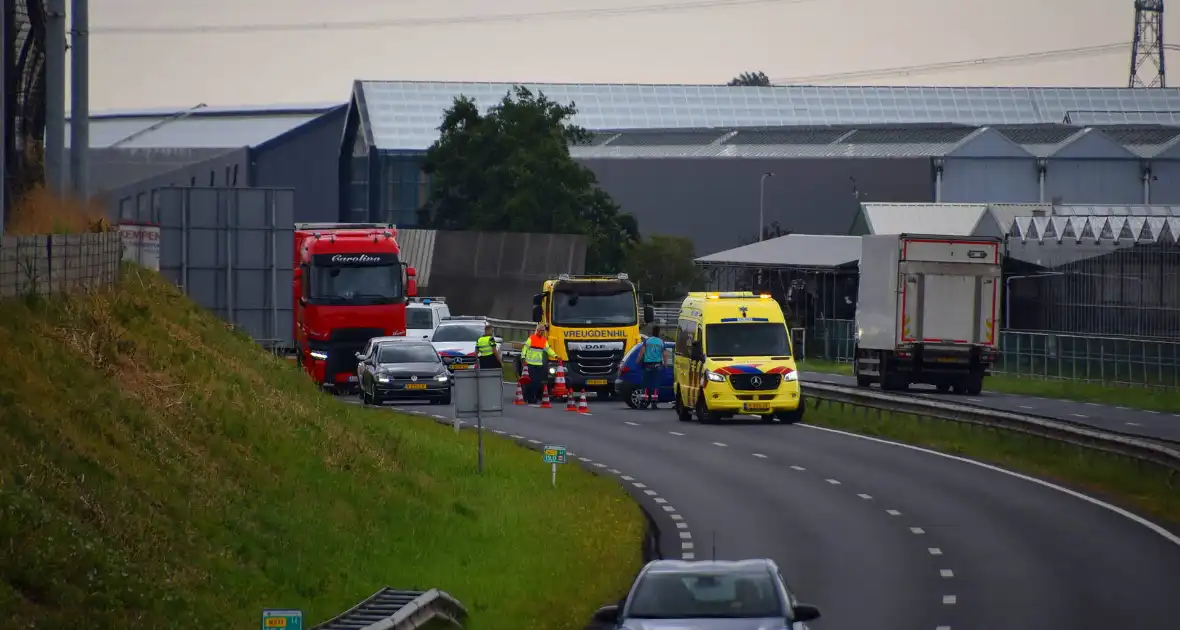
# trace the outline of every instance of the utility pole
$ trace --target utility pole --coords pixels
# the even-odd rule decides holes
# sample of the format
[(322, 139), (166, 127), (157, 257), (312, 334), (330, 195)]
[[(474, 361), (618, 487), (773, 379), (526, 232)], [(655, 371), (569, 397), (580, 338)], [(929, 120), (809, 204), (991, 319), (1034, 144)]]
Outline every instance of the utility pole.
[(9, 109), (10, 97), (9, 93), (11, 71), (9, 58), (12, 39), (9, 35), (11, 15), (11, 2), (5, 0), (0, 10), (0, 87), (0, 135), (0, 238), (4, 238), (6, 215), (9, 200), (8, 194), (9, 188), (9, 175), (8, 171), (10, 154), (7, 134), (9, 125), (8, 121), (15, 114)]
[(1128, 88), (1166, 88), (1165, 55), (1165, 44), (1163, 28), (1164, 0), (1134, 0), (1135, 20), (1130, 63), (1130, 75), (1128, 81)]
[(89, 199), (89, 76), (89, 32), (88, 0), (71, 0), (71, 63), (70, 170), (71, 190), (81, 202)]
[(65, 0), (45, 0), (46, 12), (46, 34), (45, 38), (46, 52), (46, 125), (44, 158), (46, 182), (50, 191), (57, 196), (64, 195), (65, 119), (66, 19)]

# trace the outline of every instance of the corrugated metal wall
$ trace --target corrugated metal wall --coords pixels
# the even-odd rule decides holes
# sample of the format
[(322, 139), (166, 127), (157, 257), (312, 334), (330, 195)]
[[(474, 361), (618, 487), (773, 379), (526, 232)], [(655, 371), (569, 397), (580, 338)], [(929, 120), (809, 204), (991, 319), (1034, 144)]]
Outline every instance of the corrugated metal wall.
[(1140, 204), (1145, 202), (1139, 160), (1122, 160), (1048, 159), (1045, 180), (1045, 202), (1060, 198), (1060, 203), (1071, 204)]
[(149, 204), (130, 204), (122, 218), (157, 223), (161, 226), (160, 272), (177, 284), (191, 299), (265, 344), (286, 346), (292, 344), (292, 280), (294, 191), (285, 189), (199, 188), (163, 188), (148, 192)]
[(445, 296), (453, 314), (484, 315), (506, 319), (528, 320), (531, 316), (532, 296), (540, 290), (542, 282), (561, 273), (581, 274), (585, 271), (586, 238), (580, 235), (513, 233), (495, 233), (404, 229), (398, 233), (404, 261), (417, 269), (421, 295)]
[(1031, 156), (1025, 159), (1013, 158), (947, 158), (944, 162), (941, 203), (1034, 203), (1039, 201), (1039, 186), (1036, 160)]

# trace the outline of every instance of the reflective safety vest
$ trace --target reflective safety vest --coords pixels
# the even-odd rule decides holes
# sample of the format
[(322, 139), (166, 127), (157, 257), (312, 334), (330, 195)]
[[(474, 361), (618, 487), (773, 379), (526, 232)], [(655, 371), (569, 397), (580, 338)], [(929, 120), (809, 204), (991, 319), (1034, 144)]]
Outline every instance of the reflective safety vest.
[(546, 353), (550, 359), (555, 359), (558, 355), (549, 347), (547, 339), (534, 334), (530, 336), (527, 343), (522, 352), (522, 358), (525, 364), (535, 366), (543, 365)]
[(495, 346), (494, 336), (485, 335), (478, 338), (476, 342), (476, 349), (479, 357), (494, 356)]

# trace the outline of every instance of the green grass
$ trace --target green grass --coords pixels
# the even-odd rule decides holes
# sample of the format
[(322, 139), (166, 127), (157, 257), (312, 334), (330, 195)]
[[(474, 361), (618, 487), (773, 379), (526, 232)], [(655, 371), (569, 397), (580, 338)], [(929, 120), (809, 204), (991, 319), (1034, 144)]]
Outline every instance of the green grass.
[(474, 436), (406, 415), (347, 405), (321, 393), (289, 362), (273, 356), (190, 302), (153, 272), (128, 269), (120, 289), (45, 301), (7, 300), (0, 309), (0, 345), (9, 359), (0, 376), (0, 556), (0, 616), (10, 628), (253, 628), (263, 607), (300, 607), (311, 624), (336, 615), (385, 585), (407, 589), (443, 588), (464, 603), (472, 613), (468, 626), (480, 630), (581, 628), (596, 606), (620, 597), (642, 562), (643, 514), (616, 483), (569, 465), (555, 490), (539, 454), (493, 436), (486, 439), (487, 471), (478, 477)]
[(1163, 521), (1180, 525), (1180, 474), (1158, 465), (1140, 462), (1115, 455), (1018, 433), (935, 419), (923, 419), (907, 414), (865, 414), (862, 409), (828, 404), (816, 408), (812, 399), (805, 421), (810, 424), (893, 440), (990, 463), (1052, 481), (1100, 496)]
[[(1004, 393), (1074, 400), (1172, 413), (1180, 413), (1180, 392), (1172, 390), (1114, 386), (1066, 380), (1038, 379), (1033, 377), (1018, 378), (1005, 375), (996, 375), (985, 378), (983, 390)], [(800, 370), (847, 375), (852, 373), (851, 364), (813, 359), (808, 359), (800, 363)]]

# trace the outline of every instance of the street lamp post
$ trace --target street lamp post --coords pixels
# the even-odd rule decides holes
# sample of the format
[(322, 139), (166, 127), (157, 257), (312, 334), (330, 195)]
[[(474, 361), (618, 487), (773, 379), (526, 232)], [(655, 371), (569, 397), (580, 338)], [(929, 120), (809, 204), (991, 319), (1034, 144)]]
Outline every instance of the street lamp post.
[(762, 174), (760, 181), (759, 217), (758, 236), (758, 242), (763, 241), (764, 229), (764, 212), (765, 190), (765, 184), (767, 179), (774, 176), (774, 173), (769, 171)]

